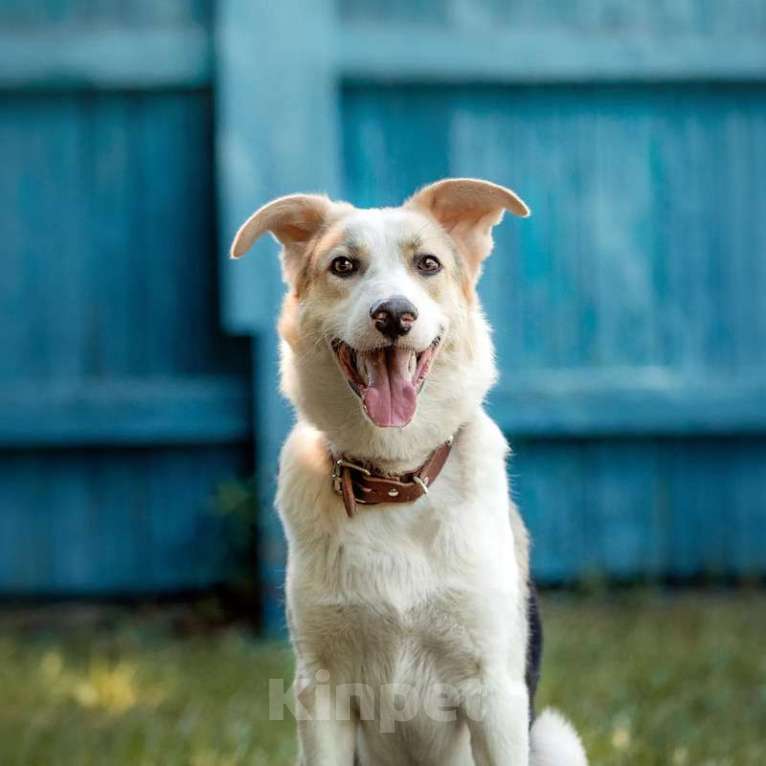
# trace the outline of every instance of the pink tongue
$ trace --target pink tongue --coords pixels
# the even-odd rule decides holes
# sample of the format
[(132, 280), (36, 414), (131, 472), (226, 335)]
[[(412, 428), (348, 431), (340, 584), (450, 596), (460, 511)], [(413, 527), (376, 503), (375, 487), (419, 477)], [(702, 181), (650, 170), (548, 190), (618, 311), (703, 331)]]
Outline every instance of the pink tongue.
[(411, 350), (390, 347), (367, 355), (367, 369), (369, 377), (369, 384), (363, 391), (363, 400), (370, 418), (378, 427), (402, 427), (410, 422), (416, 410), (416, 391), (408, 371), (409, 362), (413, 353)]

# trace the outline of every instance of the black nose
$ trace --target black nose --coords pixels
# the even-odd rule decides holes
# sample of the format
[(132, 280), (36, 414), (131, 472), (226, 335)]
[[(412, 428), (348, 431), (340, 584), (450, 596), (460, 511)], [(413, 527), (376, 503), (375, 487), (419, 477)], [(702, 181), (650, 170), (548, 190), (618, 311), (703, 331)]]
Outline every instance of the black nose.
[(410, 330), (418, 315), (417, 310), (413, 304), (402, 296), (394, 296), (374, 305), (370, 311), (371, 318), (377, 330), (384, 335), (394, 340), (400, 336), (406, 335)]

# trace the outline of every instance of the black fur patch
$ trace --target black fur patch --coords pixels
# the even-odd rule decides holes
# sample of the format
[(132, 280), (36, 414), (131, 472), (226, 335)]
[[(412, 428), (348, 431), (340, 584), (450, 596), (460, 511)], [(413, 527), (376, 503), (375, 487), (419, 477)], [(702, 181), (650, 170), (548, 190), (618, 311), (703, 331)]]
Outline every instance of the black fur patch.
[(540, 671), (543, 647), (543, 632), (537, 591), (534, 584), (530, 579), (527, 607), (528, 630), (525, 679), (528, 691), (529, 701), (530, 725), (535, 720), (534, 700), (540, 676)]

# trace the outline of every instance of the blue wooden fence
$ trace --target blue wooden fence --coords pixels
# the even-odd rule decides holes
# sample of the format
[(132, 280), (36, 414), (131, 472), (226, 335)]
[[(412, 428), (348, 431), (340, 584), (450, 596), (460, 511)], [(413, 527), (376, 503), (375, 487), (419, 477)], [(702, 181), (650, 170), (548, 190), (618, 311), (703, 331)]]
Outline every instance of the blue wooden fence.
[[(480, 290), (494, 327), (503, 378), (489, 404), (516, 450), (511, 469), (516, 494), (535, 539), (533, 566), (542, 582), (560, 582), (597, 573), (619, 578), (763, 574), (766, 566), (766, 214), (766, 7), (761, 3), (493, 0), (343, 0), (335, 10), (328, 3), (291, 0), (256, 11), (247, 0), (221, 2), (217, 91), (219, 110), (219, 182), (222, 195), (221, 252), (239, 221), (267, 197), (300, 189), (323, 189), (363, 205), (396, 204), (425, 182), (447, 175), (485, 176), (516, 188), (534, 209), (532, 220), (500, 226)], [(276, 372), (273, 321), (281, 290), (273, 245), (265, 242), (246, 262), (224, 265), (225, 326), (257, 336), (254, 397), (259, 433), (258, 467), (264, 505), (270, 504), (277, 449), (291, 418), (271, 383)], [(263, 572), (271, 595), (267, 620), (275, 629), (281, 624), (282, 538), (275, 516), (263, 511)]]
[(512, 439), (514, 488), (535, 537), (534, 568), (542, 581), (557, 582), (596, 573), (619, 577), (763, 574), (766, 569), (766, 295), (766, 7), (761, 1), (632, 3), (627, 0), (373, 0), (250, 2), (36, 0), (4, 4), (0, 14), (0, 174), (2, 261), (0, 349), (0, 590), (7, 592), (152, 590), (204, 584), (221, 576), (221, 545), (208, 497), (223, 477), (246, 473), (253, 453), (261, 502), (261, 560), (269, 629), (280, 627), (284, 548), (272, 503), (277, 450), (292, 418), (278, 394), (274, 320), (282, 289), (273, 244), (263, 241), (250, 258), (234, 264), (224, 258), (232, 232), (252, 210), (273, 195), (316, 188), (369, 205), (397, 203), (420, 184), (445, 175), (483, 176), (514, 186), (532, 206), (534, 217), (500, 226), (480, 291), (495, 329), (502, 379), (489, 407)]
[(37, 595), (128, 594), (198, 588), (221, 578), (225, 553), (220, 521), (213, 504), (214, 489), (224, 478), (247, 473), (250, 461), (249, 344), (229, 338), (218, 329), (210, 13), (205, 2), (80, 2), (76, 0), (4, 2), (0, 10), (0, 310), (0, 593), (6, 596)]

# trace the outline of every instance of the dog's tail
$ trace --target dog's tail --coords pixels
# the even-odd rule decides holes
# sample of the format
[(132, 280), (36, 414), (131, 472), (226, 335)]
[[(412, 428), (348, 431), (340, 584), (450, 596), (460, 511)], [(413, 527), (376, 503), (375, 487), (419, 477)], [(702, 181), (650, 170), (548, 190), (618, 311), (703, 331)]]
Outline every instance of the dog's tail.
[(530, 766), (587, 766), (587, 758), (581, 740), (572, 725), (555, 710), (548, 708), (537, 717), (532, 727), (530, 737)]

